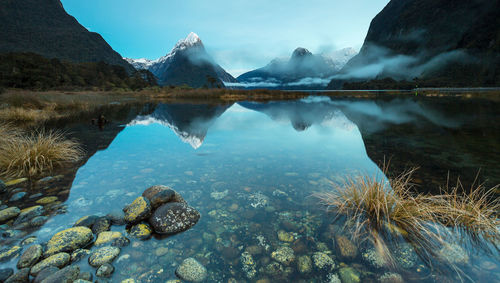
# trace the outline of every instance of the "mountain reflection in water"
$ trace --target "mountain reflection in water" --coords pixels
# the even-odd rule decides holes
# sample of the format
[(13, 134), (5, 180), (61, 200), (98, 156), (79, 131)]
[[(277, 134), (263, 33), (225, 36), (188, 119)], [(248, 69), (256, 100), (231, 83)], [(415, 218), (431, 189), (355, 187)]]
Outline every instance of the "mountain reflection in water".
[[(416, 176), (419, 191), (435, 191), (448, 174), (464, 176), (465, 181), (473, 179), (478, 168), (484, 168), (480, 179), (489, 178), (491, 182), (498, 182), (499, 136), (498, 103), (477, 100), (451, 101), (421, 98), (335, 99), (314, 97), (295, 101), (277, 101), (264, 103), (240, 102), (233, 104), (205, 104), (165, 103), (132, 108), (119, 107), (120, 115), (115, 117), (111, 108), (104, 115), (113, 122), (102, 131), (88, 130), (88, 125), (70, 123), (60, 126), (71, 132), (95, 152), (77, 172), (65, 201), (64, 213), (55, 215), (33, 234), (43, 243), (56, 232), (69, 227), (79, 218), (86, 215), (104, 215), (129, 203), (150, 186), (160, 184), (171, 186), (203, 214), (198, 224), (186, 232), (163, 239), (154, 239), (122, 248), (122, 259), (113, 262), (117, 270), (111, 279), (118, 281), (153, 271), (152, 283), (175, 278), (175, 265), (190, 255), (199, 258), (210, 271), (210, 281), (226, 281), (231, 277), (240, 280), (247, 277), (239, 261), (240, 253), (264, 242), (271, 247), (254, 257), (257, 266), (265, 270), (270, 253), (283, 244), (276, 233), (290, 232), (294, 241), (292, 245), (302, 244), (301, 253), (312, 254), (320, 246), (334, 253), (330, 231), (336, 227), (311, 196), (312, 192), (329, 191), (333, 184), (342, 182), (344, 177), (364, 174), (386, 178), (377, 165), (385, 158), (392, 159), (392, 169), (397, 173), (413, 165), (421, 166)], [(301, 278), (324, 282), (326, 275), (313, 273), (306, 275), (291, 271), (288, 278)], [(419, 281), (419, 275), (402, 272), (407, 281)], [(498, 263), (497, 259), (480, 254), (474, 259)], [(485, 278), (498, 273), (497, 267), (484, 274)], [(84, 261), (79, 264), (82, 270), (91, 270)], [(16, 265), (12, 262), (0, 263), (0, 267)], [(167, 247), (166, 255), (156, 250)], [(113, 226), (113, 230), (125, 232), (123, 228)], [(265, 272), (260, 276), (271, 276)]]

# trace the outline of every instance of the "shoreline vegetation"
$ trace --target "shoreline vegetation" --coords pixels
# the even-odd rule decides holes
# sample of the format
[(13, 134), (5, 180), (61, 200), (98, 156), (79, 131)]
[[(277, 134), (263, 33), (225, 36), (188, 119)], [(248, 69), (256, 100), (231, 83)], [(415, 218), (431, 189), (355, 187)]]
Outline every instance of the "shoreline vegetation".
[[(318, 192), (312, 195), (323, 205), (327, 208), (327, 212), (335, 214), (334, 221), (341, 220), (345, 223), (343, 229), (351, 232), (352, 240), (361, 245), (365, 242), (371, 243), (382, 258), (391, 266), (395, 267), (393, 251), (402, 243), (410, 243), (421, 258), (431, 266), (436, 259), (452, 269), (460, 273), (459, 269), (451, 262), (440, 255), (440, 251), (447, 248), (451, 245), (459, 244), (473, 248), (482, 249), (488, 252), (499, 250), (500, 236), (500, 220), (499, 216), (500, 206), (500, 200), (495, 197), (495, 191), (500, 184), (490, 189), (484, 188), (482, 184), (472, 184), (470, 188), (465, 188), (459, 180), (450, 188), (448, 183), (442, 190), (440, 194), (427, 194), (417, 193), (412, 182), (412, 175), (416, 169), (412, 169), (394, 177), (388, 177), (388, 181), (383, 180), (378, 176), (363, 175), (358, 177), (346, 177), (344, 184), (333, 184), (333, 190), (324, 192)], [(383, 166), (384, 175), (388, 176), (387, 167)]]
[(67, 139), (62, 132), (58, 131), (41, 129), (28, 132), (8, 124), (0, 124), (0, 177), (13, 179), (16, 178), (27, 178), (30, 180), (44, 176), (53, 172), (53, 170), (58, 169), (65, 165), (78, 162), (84, 155), (83, 149), (77, 141)]

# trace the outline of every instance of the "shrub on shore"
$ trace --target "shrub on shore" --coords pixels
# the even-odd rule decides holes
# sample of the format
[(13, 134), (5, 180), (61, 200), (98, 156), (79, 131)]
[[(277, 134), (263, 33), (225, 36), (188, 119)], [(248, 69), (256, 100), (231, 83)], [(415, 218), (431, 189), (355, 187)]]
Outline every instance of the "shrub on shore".
[(79, 144), (75, 141), (66, 139), (63, 134), (57, 131), (49, 131), (41, 130), (30, 133), (23, 133), (7, 125), (0, 125), (0, 162), (0, 175), (8, 178), (27, 177), (32, 178), (41, 176), (67, 163), (76, 162), (81, 159), (83, 152)]

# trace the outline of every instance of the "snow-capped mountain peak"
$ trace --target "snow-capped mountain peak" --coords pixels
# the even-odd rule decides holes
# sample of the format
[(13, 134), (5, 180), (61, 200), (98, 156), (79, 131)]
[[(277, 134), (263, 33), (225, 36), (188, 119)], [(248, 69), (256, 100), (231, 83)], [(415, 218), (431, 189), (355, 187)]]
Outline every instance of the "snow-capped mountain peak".
[(190, 32), (189, 34), (184, 40), (186, 43), (195, 44), (199, 42), (201, 42), (201, 40), (197, 34), (193, 32)]
[(182, 50), (190, 47), (199, 46), (203, 47), (203, 44), (201, 40), (197, 34), (193, 32), (191, 32), (186, 38), (179, 40), (171, 52), (171, 53), (176, 51), (177, 50)]
[(122, 58), (125, 60), (129, 63), (136, 69), (138, 70), (143, 69), (147, 69), (153, 65), (156, 61), (157, 60), (151, 60), (144, 58), (137, 59), (127, 58)]

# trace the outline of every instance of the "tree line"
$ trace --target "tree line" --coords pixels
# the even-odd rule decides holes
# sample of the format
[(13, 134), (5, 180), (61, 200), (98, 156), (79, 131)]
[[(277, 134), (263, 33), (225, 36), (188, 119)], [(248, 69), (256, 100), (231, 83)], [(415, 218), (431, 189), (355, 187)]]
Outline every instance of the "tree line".
[(50, 59), (34, 53), (5, 53), (0, 55), (0, 88), (14, 88), (36, 90), (102, 90), (106, 91), (117, 90), (139, 90), (148, 87), (157, 85), (156, 79), (152, 73), (146, 70), (136, 71), (130, 75), (123, 67), (100, 62), (76, 63), (54, 59)]

